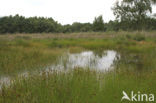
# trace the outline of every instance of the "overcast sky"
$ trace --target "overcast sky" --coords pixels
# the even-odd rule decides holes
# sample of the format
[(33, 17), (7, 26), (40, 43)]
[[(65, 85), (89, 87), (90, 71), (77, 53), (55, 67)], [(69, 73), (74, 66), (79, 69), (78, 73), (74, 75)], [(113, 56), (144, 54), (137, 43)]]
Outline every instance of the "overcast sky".
[(51, 17), (55, 20), (62, 24), (71, 24), (74, 22), (83, 22), (81, 23), (88, 22), (92, 22), (96, 16), (103, 15), (104, 21), (107, 22), (110, 20), (114, 20), (114, 16), (112, 11), (111, 8), (115, 2), (117, 0), (0, 0), (0, 16), (5, 16), (18, 14), (21, 15), (28, 17), (36, 16)]

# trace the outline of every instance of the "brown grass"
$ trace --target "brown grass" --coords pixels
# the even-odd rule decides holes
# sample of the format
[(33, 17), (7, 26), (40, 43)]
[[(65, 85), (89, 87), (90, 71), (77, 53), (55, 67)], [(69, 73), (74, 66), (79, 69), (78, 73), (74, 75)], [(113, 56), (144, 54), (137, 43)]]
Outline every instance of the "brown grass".
[(40, 33), (28, 34), (23, 34), (25, 33), (19, 34), (20, 33), (14, 34), (0, 34), (0, 38), (3, 39), (7, 39), (11, 40), (17, 38), (23, 38), (30, 39), (35, 38), (39, 39), (52, 38), (111, 38), (109, 37), (113, 38), (117, 36), (133, 35), (138, 35), (138, 34), (142, 35), (146, 37), (156, 37), (156, 31), (152, 31), (148, 32), (146, 31), (138, 32), (140, 31), (129, 32), (121, 31), (119, 32), (95, 32), (79, 33), (69, 33), (65, 34), (63, 33), (44, 33), (38, 34)]

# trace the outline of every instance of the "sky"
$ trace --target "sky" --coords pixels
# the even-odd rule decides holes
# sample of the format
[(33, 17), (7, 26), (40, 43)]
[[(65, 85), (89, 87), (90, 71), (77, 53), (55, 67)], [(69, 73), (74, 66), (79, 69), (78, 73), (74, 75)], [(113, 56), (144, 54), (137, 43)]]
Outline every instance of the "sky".
[(108, 22), (110, 20), (114, 20), (115, 18), (111, 9), (116, 1), (117, 0), (0, 0), (0, 16), (5, 16), (18, 14), (27, 17), (39, 16), (42, 17), (51, 17), (55, 20), (62, 24), (71, 24), (74, 22), (79, 22), (84, 23), (88, 22), (92, 23), (95, 17), (100, 16), (98, 15), (103, 15), (103, 18), (105, 22)]

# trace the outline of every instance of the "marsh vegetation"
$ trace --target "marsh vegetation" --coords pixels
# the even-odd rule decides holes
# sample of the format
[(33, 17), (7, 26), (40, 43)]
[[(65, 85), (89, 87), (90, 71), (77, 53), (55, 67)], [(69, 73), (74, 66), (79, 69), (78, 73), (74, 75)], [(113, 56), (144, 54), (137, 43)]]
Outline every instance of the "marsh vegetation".
[[(0, 78), (1, 82), (0, 99), (0, 103), (59, 103), (82, 103), (101, 102), (114, 103), (122, 101), (121, 100), (123, 90), (127, 92), (135, 91), (139, 91), (145, 93), (151, 93), (156, 94), (155, 89), (156, 81), (155, 83), (156, 73), (156, 54), (156, 41), (154, 32), (120, 32), (116, 33), (112, 32), (110, 33), (97, 33), (70, 34), (69, 33), (70, 37), (63, 34), (46, 34), (48, 35), (40, 34), (36, 34), (26, 35), (28, 34), (3, 35), (1, 36), (0, 47)], [(99, 71), (99, 69), (104, 68), (109, 64), (109, 60), (112, 61), (108, 67), (103, 71)], [(5, 85), (4, 81), (9, 81), (7, 80), (11, 80), (11, 85)], [(65, 70), (59, 70), (60, 64), (66, 67)], [(114, 55), (116, 59), (110, 59)], [(105, 62), (105, 57), (109, 58)], [(55, 70), (50, 68), (55, 67)], [(90, 38), (88, 35), (90, 34)]]

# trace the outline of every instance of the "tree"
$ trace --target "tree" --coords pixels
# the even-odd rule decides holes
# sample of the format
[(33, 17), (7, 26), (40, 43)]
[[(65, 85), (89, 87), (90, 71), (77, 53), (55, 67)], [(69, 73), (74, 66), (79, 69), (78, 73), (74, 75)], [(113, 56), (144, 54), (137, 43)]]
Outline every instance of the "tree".
[(102, 15), (101, 15), (97, 17), (96, 16), (93, 22), (93, 31), (105, 31), (106, 30), (104, 26), (104, 23)]
[[(115, 6), (112, 8), (115, 16), (116, 16), (116, 19), (120, 21), (122, 25), (123, 23), (124, 27), (130, 27), (128, 28), (134, 27), (138, 29), (143, 29), (143, 27), (144, 27), (146, 23), (145, 22), (147, 21), (145, 21), (148, 16), (147, 15), (148, 13), (152, 13), (152, 6), (151, 8), (152, 1), (153, 1), (153, 4), (156, 0), (149, 1), (151, 0), (123, 0), (120, 2), (116, 2)], [(137, 27), (134, 26), (138, 25), (137, 26)]]
[(111, 19), (109, 22), (105, 24), (105, 25), (107, 29), (107, 31), (118, 31), (119, 29), (119, 22), (116, 20), (112, 21)]

